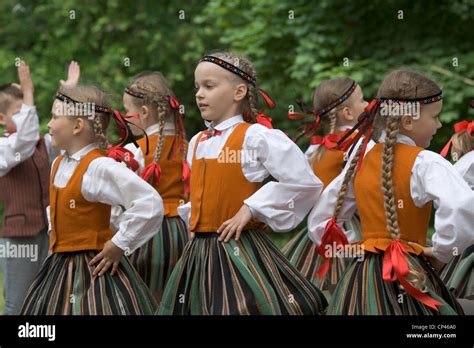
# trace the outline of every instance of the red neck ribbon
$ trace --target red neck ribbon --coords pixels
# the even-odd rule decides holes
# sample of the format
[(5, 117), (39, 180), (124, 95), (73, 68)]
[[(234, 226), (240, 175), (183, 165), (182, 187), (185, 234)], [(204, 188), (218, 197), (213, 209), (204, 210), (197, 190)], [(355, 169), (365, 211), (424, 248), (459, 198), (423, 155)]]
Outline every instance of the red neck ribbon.
[(325, 148), (330, 150), (335, 149), (339, 146), (337, 144), (341, 137), (340, 135), (331, 133), (323, 137), (321, 136), (313, 136), (311, 139), (311, 143), (312, 145), (316, 145), (316, 144), (324, 146)]

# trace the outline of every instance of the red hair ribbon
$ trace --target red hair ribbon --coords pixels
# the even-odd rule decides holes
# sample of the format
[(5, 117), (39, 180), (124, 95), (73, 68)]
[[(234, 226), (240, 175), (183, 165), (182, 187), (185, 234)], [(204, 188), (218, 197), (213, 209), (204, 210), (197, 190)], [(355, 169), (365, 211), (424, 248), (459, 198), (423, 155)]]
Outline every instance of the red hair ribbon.
[[(464, 121), (459, 122), (454, 125), (454, 128), (455, 134), (459, 133), (465, 130), (472, 139), (472, 133), (474, 130), (474, 120), (472, 121), (462, 120)], [(441, 156), (446, 157), (447, 154), (452, 143), (452, 139), (450, 139), (446, 145), (444, 147), (440, 153)]]
[(118, 162), (124, 162), (131, 170), (135, 172), (139, 167), (139, 165), (137, 161), (136, 161), (132, 152), (118, 145), (114, 146), (110, 145), (107, 150), (107, 157), (113, 158), (114, 159)]
[(161, 174), (161, 168), (159, 164), (160, 163), (154, 163), (154, 162), (150, 164), (141, 172), (140, 177), (144, 179), (145, 181), (150, 182), (150, 179), (153, 178), (152, 183), (158, 184), (160, 180)]
[[(334, 246), (342, 245), (343, 246), (349, 244), (347, 237), (337, 223), (337, 218), (335, 215), (326, 225), (324, 233), (322, 237), (321, 244), (319, 248), (319, 253), (325, 261), (319, 268), (316, 272), (319, 278), (322, 280), (328, 271), (333, 257), (332, 250)], [(327, 246), (330, 246), (329, 250), (330, 254), (328, 258), (326, 255), (326, 250)]]
[[(380, 98), (376, 98), (366, 107), (363, 113), (359, 116), (357, 124), (354, 127), (344, 134), (338, 142), (339, 150), (346, 152), (350, 147), (349, 157), (360, 138), (364, 135), (364, 140), (362, 144), (362, 151), (357, 164), (357, 171), (359, 170), (369, 141), (371, 137), (373, 129), (373, 124), (377, 110), (378, 110), (381, 100)], [(360, 128), (362, 128), (362, 131), (357, 133), (355, 136), (351, 136)]]
[(273, 128), (272, 123), (272, 118), (262, 113), (259, 113), (255, 118), (256, 122), (270, 129), (272, 129)]
[(444, 304), (437, 301), (425, 293), (413, 287), (404, 277), (409, 273), (409, 266), (405, 255), (407, 252), (404, 248), (399, 239), (393, 240), (385, 251), (383, 259), (383, 267), (382, 271), (383, 275), (383, 280), (387, 282), (391, 282), (398, 280), (405, 290), (410, 295), (427, 306), (437, 311), (440, 310), (436, 307)]
[(303, 112), (288, 112), (288, 119), (298, 121), (310, 117), (315, 119), (305, 123), (298, 128), (301, 130), (298, 136), (296, 136), (293, 140), (296, 144), (304, 135), (311, 139), (319, 128), (320, 123), (321, 119), (320, 115), (313, 111), (308, 109), (305, 105), (303, 101), (297, 101), (298, 104)]
[(341, 137), (340, 135), (331, 133), (323, 137), (321, 136), (313, 136), (311, 139), (311, 144), (313, 145), (317, 145), (315, 144), (321, 145), (328, 149), (336, 149), (338, 145), (337, 143)]
[(265, 102), (268, 106), (270, 109), (274, 109), (276, 106), (275, 102), (270, 98), (268, 94), (261, 89), (259, 88), (257, 88), (258, 93), (264, 98)]

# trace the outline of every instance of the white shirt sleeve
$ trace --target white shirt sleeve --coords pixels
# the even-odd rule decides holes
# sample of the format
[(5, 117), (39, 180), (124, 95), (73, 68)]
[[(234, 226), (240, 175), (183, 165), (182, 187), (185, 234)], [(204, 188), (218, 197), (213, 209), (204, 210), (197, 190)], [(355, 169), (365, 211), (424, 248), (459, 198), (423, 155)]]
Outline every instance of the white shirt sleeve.
[(272, 230), (283, 232), (288, 231), (296, 227), (304, 218), (318, 198), (322, 190), (322, 182), (315, 176), (304, 155), (297, 145), (292, 142), (284, 133), (279, 130), (266, 128), (258, 124), (254, 124), (248, 128), (244, 139), (243, 150), (246, 160), (242, 160), (242, 169), (245, 176), (250, 182), (261, 182), (271, 175), (276, 181), (268, 182), (244, 202), (251, 210), (255, 217), (269, 226)]
[(16, 126), (16, 132), (7, 137), (0, 138), (0, 176), (5, 176), (12, 168), (33, 155), (39, 138), (39, 122), (35, 107), (22, 104), (20, 112), (12, 117), (12, 119)]
[(434, 255), (441, 261), (447, 263), (452, 257), (454, 252), (461, 254), (464, 249), (474, 243), (474, 231), (473, 227), (474, 217), (474, 193), (460, 175), (450, 163), (438, 154), (430, 151), (425, 150), (420, 152), (414, 164), (410, 181), (412, 197), (416, 206), (421, 207), (432, 200), (435, 210), (435, 218), (434, 222), (435, 232), (432, 238)]
[(305, 154), (308, 159), (309, 159), (314, 152), (318, 149), (320, 145), (318, 144), (314, 144), (316, 145), (310, 145), (306, 151)]
[[(333, 217), (334, 209), (340, 189), (349, 165), (355, 154), (357, 148), (362, 140), (359, 141), (342, 171), (324, 190), (309, 215), (308, 220), (308, 232), (311, 240), (319, 246), (328, 221)], [(350, 243), (356, 242), (356, 234), (351, 230), (344, 230), (343, 223), (351, 219), (357, 210), (353, 184), (354, 180), (354, 175), (349, 182), (346, 191), (343, 204), (337, 218), (338, 224), (344, 232)], [(376, 143), (371, 140), (368, 143), (365, 154), (372, 149)]]
[(151, 238), (160, 230), (163, 218), (163, 201), (156, 190), (123, 165), (110, 158), (101, 157), (92, 161), (84, 175), (81, 191), (85, 199), (92, 202), (98, 202), (114, 206), (123, 206), (125, 210), (119, 219), (118, 231), (112, 238), (113, 243), (125, 251), (125, 255), (129, 255)]

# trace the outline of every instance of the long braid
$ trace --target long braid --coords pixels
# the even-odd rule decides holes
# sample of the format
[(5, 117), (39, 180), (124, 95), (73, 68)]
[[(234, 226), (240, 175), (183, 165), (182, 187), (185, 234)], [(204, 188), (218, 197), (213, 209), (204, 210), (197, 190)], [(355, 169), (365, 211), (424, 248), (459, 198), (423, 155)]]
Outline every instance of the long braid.
[[(382, 172), (381, 176), (382, 186), (382, 190), (384, 198), (384, 207), (386, 218), (387, 229), (390, 233), (392, 239), (400, 239), (400, 229), (398, 223), (398, 218), (397, 207), (393, 190), (393, 180), (394, 152), (396, 143), (396, 139), (399, 132), (400, 117), (391, 116), (387, 122), (386, 131), (386, 136), (382, 156)], [(427, 277), (424, 270), (422, 268), (412, 265), (405, 279), (414, 287), (426, 293), (426, 283)], [(402, 285), (399, 287), (403, 289)]]
[(168, 102), (164, 96), (161, 96), (159, 102), (158, 100), (158, 104), (157, 111), (158, 109), (159, 131), (159, 137), (156, 149), (155, 150), (153, 161), (155, 163), (159, 163), (163, 149), (164, 145), (164, 138), (165, 118), (169, 111), (167, 106)]
[(399, 132), (400, 117), (395, 117), (391, 116), (387, 121), (386, 134), (383, 150), (382, 159), (382, 175), (381, 179), (382, 183), (382, 190), (384, 198), (384, 209), (385, 211), (387, 228), (393, 239), (398, 239), (400, 236), (400, 231), (398, 223), (397, 205), (396, 204), (393, 189), (392, 171), (394, 159), (394, 153), (397, 135)]
[(258, 113), (257, 104), (257, 90), (254, 86), (249, 84), (248, 97), (248, 101), (249, 105), (248, 110), (251, 117), (255, 117)]
[(362, 138), (359, 146), (353, 158), (350, 163), (348, 168), (345, 174), (344, 179), (339, 191), (337, 199), (335, 204), (333, 216), (337, 216), (342, 208), (349, 183), (353, 175), (359, 159), (361, 155), (363, 147), (362, 144), (365, 138)]
[(95, 115), (93, 121), (93, 126), (95, 137), (97, 141), (99, 144), (99, 148), (104, 149), (106, 149), (108, 144), (106, 136), (105, 136), (103, 131), (101, 122), (100, 117), (99, 115)]
[[(331, 110), (328, 114), (324, 116), (324, 121), (327, 122), (327, 126), (326, 126), (324, 131), (324, 135), (331, 134), (335, 133), (337, 124), (337, 113), (339, 109), (337, 108)], [(320, 145), (311, 155), (309, 159), (310, 164), (313, 164), (321, 160), (322, 157), (326, 150), (325, 146)]]

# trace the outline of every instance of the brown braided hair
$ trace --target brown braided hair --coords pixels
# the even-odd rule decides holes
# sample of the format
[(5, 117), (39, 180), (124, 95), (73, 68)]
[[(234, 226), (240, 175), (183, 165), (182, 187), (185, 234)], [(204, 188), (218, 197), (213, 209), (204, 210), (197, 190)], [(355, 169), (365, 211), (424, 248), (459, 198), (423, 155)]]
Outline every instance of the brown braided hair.
[[(345, 77), (340, 77), (323, 81), (315, 90), (313, 96), (313, 110), (320, 110), (326, 107), (343, 95), (354, 82), (352, 79)], [(342, 103), (322, 116), (321, 117), (321, 125), (324, 136), (328, 134), (335, 133), (337, 125), (337, 113), (343, 108), (351, 104), (353, 101), (352, 95)], [(317, 150), (312, 153), (309, 159), (310, 164), (314, 164), (320, 160), (327, 149), (323, 146), (319, 146)]]
[[(105, 107), (110, 108), (109, 98), (106, 93), (96, 86), (88, 85), (78, 85), (74, 87), (69, 87), (61, 86), (58, 91), (76, 101), (83, 103), (91, 103)], [(97, 143), (98, 142), (100, 149), (106, 149), (108, 144), (106, 134), (110, 119), (110, 113), (99, 112), (95, 111), (93, 118), (82, 115), (70, 115), (68, 116), (81, 117), (86, 120), (91, 126), (94, 132)]]
[[(153, 163), (159, 163), (162, 155), (164, 144), (164, 128), (166, 120), (172, 118), (175, 124), (175, 129), (179, 133), (179, 128), (178, 124), (180, 115), (178, 111), (170, 107), (169, 97), (174, 95), (162, 73), (158, 72), (145, 72), (133, 78), (132, 82), (129, 87), (133, 90), (143, 93), (144, 98), (133, 97), (132, 102), (135, 107), (139, 108), (146, 105), (151, 111), (153, 116), (156, 117), (159, 125), (159, 133), (158, 142), (154, 152)], [(181, 155), (184, 162), (186, 159), (187, 151), (187, 147), (180, 143), (186, 139), (184, 134), (178, 134), (180, 144), (182, 148)], [(154, 182), (154, 174), (149, 179), (150, 184)]]

